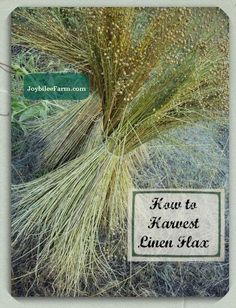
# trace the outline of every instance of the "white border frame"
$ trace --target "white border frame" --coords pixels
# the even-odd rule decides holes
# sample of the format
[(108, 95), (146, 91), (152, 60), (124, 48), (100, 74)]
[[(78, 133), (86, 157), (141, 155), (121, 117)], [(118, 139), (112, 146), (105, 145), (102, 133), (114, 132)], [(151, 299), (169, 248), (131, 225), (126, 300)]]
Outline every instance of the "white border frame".
[[(236, 191), (236, 176), (233, 172), (236, 168), (236, 138), (232, 139), (236, 130), (236, 102), (233, 102), (233, 98), (236, 98), (236, 88), (232, 86), (236, 84), (236, 5), (236, 0), (125, 0), (93, 0), (42, 0), (38, 1), (32, 0), (0, 0), (0, 40), (1, 44), (0, 53), (0, 62), (9, 63), (9, 55), (10, 13), (18, 6), (126, 6), (161, 6), (165, 7), (172, 6), (183, 6), (220, 7), (230, 17), (230, 101), (231, 105), (230, 120), (230, 129), (231, 133), (230, 142), (230, 168), (231, 172), (230, 177), (230, 291), (222, 298), (111, 298), (74, 298), (17, 298), (13, 298), (10, 294), (10, 284), (9, 279), (10, 275), (9, 238), (9, 225), (10, 209), (9, 205), (10, 167), (10, 150), (9, 113), (9, 100), (4, 94), (0, 95), (0, 195), (1, 199), (0, 214), (0, 241), (1, 245), (0, 262), (0, 306), (8, 308), (28, 307), (41, 308), (42, 306), (59, 308), (62, 307), (93, 307), (95, 303), (97, 308), (115, 308), (125, 304), (129, 308), (148, 306), (146, 307), (179, 308), (201, 308), (220, 307), (235, 308), (236, 280)], [(0, 70), (0, 87), (4, 89), (8, 86), (9, 82), (8, 75)]]

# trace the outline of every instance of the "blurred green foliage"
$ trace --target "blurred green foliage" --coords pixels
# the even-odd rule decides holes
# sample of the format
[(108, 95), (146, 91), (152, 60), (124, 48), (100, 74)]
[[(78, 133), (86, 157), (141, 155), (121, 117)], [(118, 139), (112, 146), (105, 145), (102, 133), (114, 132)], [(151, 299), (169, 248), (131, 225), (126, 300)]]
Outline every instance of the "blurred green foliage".
[(58, 59), (48, 59), (48, 57), (33, 49), (25, 49), (21, 48), (21, 51), (13, 51), (12, 58), (13, 62), (11, 67), (13, 72), (12, 77), (12, 84), (11, 86), (13, 95), (11, 101), (11, 112), (12, 134), (13, 137), (17, 137), (19, 134), (26, 133), (26, 131), (35, 126), (37, 120), (43, 120), (56, 111), (65, 109), (72, 102), (62, 101), (59, 102), (55, 101), (50, 101), (46, 100), (34, 102), (25, 99), (23, 95), (23, 82), (25, 74), (40, 72), (54, 72), (55, 68), (60, 71), (70, 71), (71, 69), (62, 64)]
[(51, 112), (53, 108), (49, 102), (47, 101), (41, 101), (38, 103), (33, 104), (29, 102), (25, 101), (20, 97), (16, 97), (12, 99), (11, 120), (13, 128), (14, 129), (20, 130), (25, 132), (27, 128), (29, 128), (31, 121), (41, 118), (41, 119), (45, 119), (50, 112)]

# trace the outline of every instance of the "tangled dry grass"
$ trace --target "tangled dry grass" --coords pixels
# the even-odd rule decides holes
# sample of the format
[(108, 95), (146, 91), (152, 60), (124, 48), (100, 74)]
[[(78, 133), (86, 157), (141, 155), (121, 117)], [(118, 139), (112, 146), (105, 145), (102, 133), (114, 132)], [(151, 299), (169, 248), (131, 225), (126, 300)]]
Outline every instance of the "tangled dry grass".
[[(54, 8), (30, 9), (20, 8), (15, 11), (13, 21), (14, 44), (35, 48), (44, 52), (55, 55), (78, 70), (88, 74), (91, 81), (92, 95), (86, 100), (47, 120), (39, 129), (46, 144), (44, 152), (45, 169), (52, 171), (28, 183), (21, 184), (14, 188), (17, 200), (13, 206), (12, 230), (13, 242), (13, 263), (20, 263), (22, 259), (30, 257), (24, 277), (33, 273), (38, 281), (42, 275), (48, 275), (53, 294), (70, 296), (102, 294), (111, 288), (128, 283), (133, 290), (130, 294), (146, 294), (141, 289), (134, 291), (139, 282), (132, 285), (132, 277), (138, 274), (142, 267), (129, 274), (126, 270), (124, 275), (114, 269), (112, 259), (125, 257), (127, 202), (127, 191), (133, 187), (137, 173), (150, 159), (147, 143), (153, 140), (164, 138), (170, 130), (204, 121), (223, 122), (227, 121), (228, 107), (228, 24), (224, 14), (219, 9), (175, 8), (158, 9), (116, 8)], [(158, 163), (169, 169), (165, 157), (157, 156)], [(182, 138), (172, 136), (172, 144)], [(145, 263), (144, 268), (154, 266)], [(173, 187), (179, 184), (168, 182)]]

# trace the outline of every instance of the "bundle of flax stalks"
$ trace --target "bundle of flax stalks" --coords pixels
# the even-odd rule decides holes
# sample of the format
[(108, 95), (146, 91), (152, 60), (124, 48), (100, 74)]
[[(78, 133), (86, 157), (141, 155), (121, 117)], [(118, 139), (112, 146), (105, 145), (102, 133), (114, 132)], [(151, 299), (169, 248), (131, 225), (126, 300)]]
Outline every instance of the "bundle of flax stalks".
[(215, 121), (223, 121), (227, 113), (228, 99), (227, 83), (228, 75), (227, 60), (228, 48), (227, 19), (219, 9), (177, 8), (59, 8), (48, 8), (28, 9), (20, 8), (15, 11), (13, 21), (14, 43), (46, 53), (74, 66), (77, 71), (87, 73), (91, 82), (91, 94), (89, 98), (74, 105), (70, 108), (49, 118), (41, 127), (40, 132), (47, 146), (44, 151), (45, 175), (25, 184), (18, 185), (14, 188), (18, 200), (13, 206), (12, 232), (13, 240), (13, 263), (21, 262), (21, 258), (31, 257), (28, 272), (34, 272), (38, 278), (45, 271), (52, 279), (52, 284), (60, 295), (74, 295), (83, 294), (83, 289), (89, 281), (98, 286), (102, 274), (108, 281), (116, 278), (108, 259), (119, 251), (122, 242), (126, 241), (127, 194), (132, 187), (132, 179), (146, 158), (145, 143), (161, 136), (170, 129), (193, 123), (200, 120)]

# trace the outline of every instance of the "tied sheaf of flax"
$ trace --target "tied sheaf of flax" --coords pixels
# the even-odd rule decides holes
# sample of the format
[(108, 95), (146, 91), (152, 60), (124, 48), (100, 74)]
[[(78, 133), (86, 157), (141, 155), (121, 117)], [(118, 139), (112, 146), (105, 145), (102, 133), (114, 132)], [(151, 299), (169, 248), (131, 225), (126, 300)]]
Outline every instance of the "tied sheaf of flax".
[(50, 9), (44, 8), (31, 10), (22, 8), (15, 11), (13, 29), (15, 43), (53, 55), (68, 63), (72, 64), (76, 70), (88, 74), (91, 81), (91, 95), (87, 99), (52, 117), (42, 124), (40, 131), (46, 144), (44, 155), (45, 166), (50, 172), (31, 182), (15, 187), (18, 201), (14, 204), (12, 230), (13, 234), (13, 262), (17, 263), (25, 256), (34, 255), (31, 271), (36, 273), (45, 270), (53, 276), (53, 283), (61, 294), (78, 294), (81, 279), (85, 285), (90, 279), (96, 285), (99, 270), (107, 278), (115, 280), (116, 276), (109, 264), (109, 255), (118, 254), (122, 242), (126, 241), (127, 194), (132, 185), (132, 178), (148, 157), (145, 143), (162, 136), (170, 129), (204, 120), (224, 121), (227, 114), (227, 80), (228, 76), (227, 61), (227, 25), (224, 14), (217, 9), (203, 9), (173, 8), (163, 9), (111, 8)]

